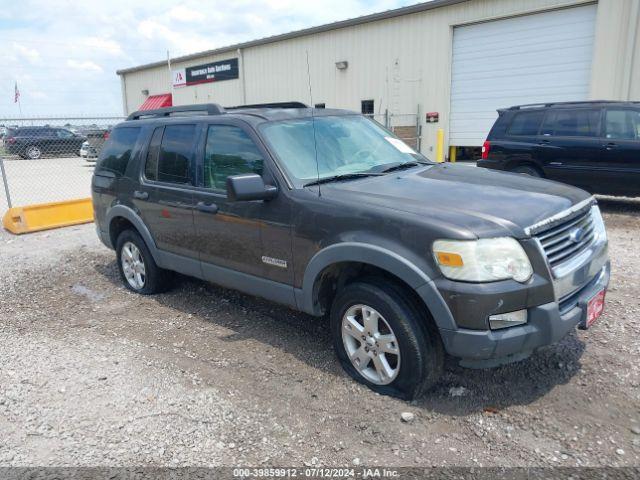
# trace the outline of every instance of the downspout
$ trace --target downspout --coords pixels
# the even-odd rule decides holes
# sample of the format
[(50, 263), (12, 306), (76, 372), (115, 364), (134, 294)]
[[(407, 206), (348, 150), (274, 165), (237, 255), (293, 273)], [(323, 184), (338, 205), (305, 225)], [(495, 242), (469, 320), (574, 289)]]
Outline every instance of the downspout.
[(120, 75), (121, 81), (121, 88), (122, 94), (123, 108), (124, 116), (129, 116), (128, 105), (127, 93), (126, 88), (125, 75), (124, 73)]
[(636, 51), (635, 50), (638, 28), (638, 24), (640, 21), (640, 2), (636, 1), (631, 3), (629, 31), (627, 38), (623, 84), (623, 93), (624, 97), (620, 100), (631, 100), (632, 79), (633, 71), (633, 65)]
[(237, 52), (240, 59), (240, 74), (242, 102), (242, 104), (247, 104), (246, 95), (246, 85), (245, 78), (244, 57), (244, 53), (242, 48), (237, 48)]

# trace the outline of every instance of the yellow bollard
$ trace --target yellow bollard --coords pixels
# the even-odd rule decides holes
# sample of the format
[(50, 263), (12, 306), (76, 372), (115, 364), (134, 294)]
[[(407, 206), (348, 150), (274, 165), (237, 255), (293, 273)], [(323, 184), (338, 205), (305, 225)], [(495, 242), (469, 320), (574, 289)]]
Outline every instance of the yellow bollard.
[(456, 162), (457, 154), (457, 147), (452, 145), (449, 150), (449, 161), (454, 163)]
[(444, 160), (444, 130), (441, 128), (437, 130), (436, 151), (436, 161), (439, 162), (443, 162)]

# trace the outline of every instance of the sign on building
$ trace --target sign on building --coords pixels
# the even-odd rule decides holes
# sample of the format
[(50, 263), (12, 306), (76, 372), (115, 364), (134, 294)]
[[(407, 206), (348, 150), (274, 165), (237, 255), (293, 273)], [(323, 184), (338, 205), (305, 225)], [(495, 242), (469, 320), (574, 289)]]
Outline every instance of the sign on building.
[(230, 59), (216, 62), (174, 70), (172, 73), (174, 87), (181, 87), (213, 82), (235, 79), (239, 78), (238, 58)]

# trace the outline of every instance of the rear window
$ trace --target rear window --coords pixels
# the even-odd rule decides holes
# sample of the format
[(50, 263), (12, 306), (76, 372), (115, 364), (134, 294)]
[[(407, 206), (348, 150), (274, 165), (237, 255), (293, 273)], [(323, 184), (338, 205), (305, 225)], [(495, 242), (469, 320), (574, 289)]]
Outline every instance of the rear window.
[(598, 109), (577, 109), (573, 110), (564, 110), (550, 111), (545, 120), (541, 133), (544, 135), (559, 136), (582, 137), (594, 137), (599, 136), (601, 111)]
[(141, 131), (140, 127), (122, 127), (113, 130), (102, 151), (100, 157), (98, 164), (99, 169), (110, 171), (119, 175), (124, 175), (128, 164), (131, 158), (132, 152), (138, 140)]
[(544, 116), (544, 111), (542, 110), (531, 112), (525, 112), (517, 113), (514, 117), (509, 128), (508, 133), (509, 135), (528, 136), (537, 135)]

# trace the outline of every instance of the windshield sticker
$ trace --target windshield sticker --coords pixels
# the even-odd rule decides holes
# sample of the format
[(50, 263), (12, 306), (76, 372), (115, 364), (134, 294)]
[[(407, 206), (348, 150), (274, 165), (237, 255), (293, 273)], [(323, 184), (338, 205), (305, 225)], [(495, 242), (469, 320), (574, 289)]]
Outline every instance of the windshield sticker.
[(396, 138), (390, 137), (384, 137), (386, 140), (398, 150), (403, 153), (412, 154), (412, 155), (417, 153), (410, 147), (401, 140)]

